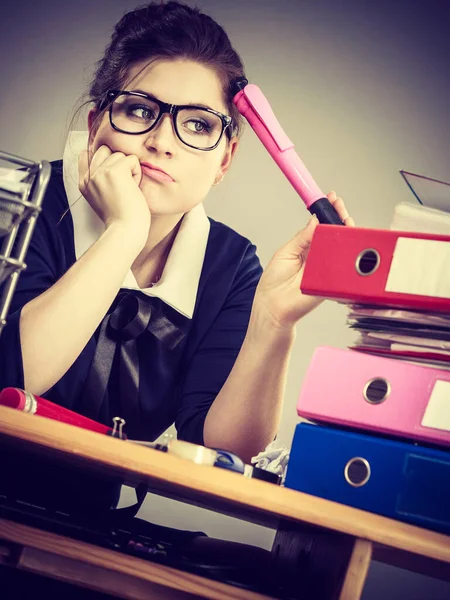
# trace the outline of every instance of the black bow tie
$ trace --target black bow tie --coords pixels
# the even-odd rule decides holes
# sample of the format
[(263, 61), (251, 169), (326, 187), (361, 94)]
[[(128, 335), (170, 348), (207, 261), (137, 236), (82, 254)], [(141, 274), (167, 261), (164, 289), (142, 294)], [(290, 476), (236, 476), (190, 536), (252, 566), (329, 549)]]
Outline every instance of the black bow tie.
[[(131, 424), (139, 418), (139, 388), (140, 358), (137, 351), (137, 339), (147, 331), (154, 336), (169, 349), (173, 350), (185, 336), (185, 332), (164, 314), (162, 308), (166, 306), (158, 300), (138, 292), (120, 291), (115, 306), (110, 314), (106, 315), (101, 324), (95, 354), (89, 373), (83, 397), (83, 413), (92, 418), (99, 418), (100, 409), (108, 394), (108, 385), (116, 352), (119, 348), (119, 361), (120, 401), (122, 417)], [(147, 360), (152, 360), (147, 356)]]

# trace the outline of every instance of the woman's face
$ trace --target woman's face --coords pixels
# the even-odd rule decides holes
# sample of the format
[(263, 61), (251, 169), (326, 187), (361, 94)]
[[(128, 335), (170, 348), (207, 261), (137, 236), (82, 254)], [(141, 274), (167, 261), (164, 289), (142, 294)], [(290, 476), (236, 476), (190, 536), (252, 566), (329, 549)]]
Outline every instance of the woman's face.
[[(108, 146), (112, 152), (120, 151), (127, 155), (136, 155), (140, 163), (148, 163), (161, 169), (171, 177), (170, 181), (156, 179), (143, 171), (140, 187), (148, 203), (153, 215), (172, 215), (185, 213), (204, 200), (213, 183), (221, 179), (229, 167), (238, 142), (236, 138), (230, 141), (223, 135), (218, 147), (210, 151), (203, 151), (188, 147), (176, 136), (171, 115), (164, 114), (156, 127), (149, 132), (137, 135), (131, 135), (116, 131), (110, 124), (108, 111), (104, 114), (100, 123), (94, 132), (92, 125), (95, 113), (91, 111), (89, 118), (89, 127), (91, 135), (90, 149), (93, 153), (102, 145)], [(135, 64), (128, 73), (130, 84), (124, 88), (129, 91), (140, 91), (151, 95), (164, 102), (180, 105), (204, 105), (223, 114), (227, 114), (220, 79), (213, 69), (190, 60), (168, 60), (160, 59), (146, 66), (146, 62)]]

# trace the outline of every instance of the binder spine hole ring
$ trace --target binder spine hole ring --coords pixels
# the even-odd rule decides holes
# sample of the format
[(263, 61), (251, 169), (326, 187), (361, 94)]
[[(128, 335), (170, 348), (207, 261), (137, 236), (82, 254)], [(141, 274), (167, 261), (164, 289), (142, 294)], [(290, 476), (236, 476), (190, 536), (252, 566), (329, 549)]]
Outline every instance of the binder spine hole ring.
[(373, 274), (378, 268), (381, 260), (380, 255), (376, 249), (370, 248), (365, 249), (359, 253), (356, 259), (355, 266), (357, 273), (362, 276), (369, 276)]
[(344, 471), (344, 475), (347, 482), (353, 487), (361, 487), (365, 485), (368, 481), (371, 475), (371, 471), (369, 462), (365, 459), (361, 457), (354, 457), (348, 461), (345, 467)]
[(366, 383), (363, 390), (363, 396), (366, 401), (371, 404), (379, 404), (385, 401), (389, 397), (391, 390), (390, 383), (386, 379), (382, 378), (373, 378)]

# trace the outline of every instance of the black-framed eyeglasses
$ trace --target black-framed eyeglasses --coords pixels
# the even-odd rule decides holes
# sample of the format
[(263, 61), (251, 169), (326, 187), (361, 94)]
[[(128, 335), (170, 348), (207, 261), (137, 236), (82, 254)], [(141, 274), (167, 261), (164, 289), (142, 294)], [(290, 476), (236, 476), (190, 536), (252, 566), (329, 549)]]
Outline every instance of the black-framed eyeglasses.
[(106, 99), (99, 106), (101, 111), (109, 105), (110, 124), (117, 131), (132, 135), (139, 135), (150, 131), (157, 126), (163, 115), (167, 113), (171, 115), (176, 135), (184, 144), (192, 148), (204, 151), (216, 149), (225, 131), (231, 138), (231, 130), (232, 118), (228, 116), (209, 108), (192, 105), (176, 105), (163, 102), (149, 94), (139, 92), (112, 90), (107, 93)]

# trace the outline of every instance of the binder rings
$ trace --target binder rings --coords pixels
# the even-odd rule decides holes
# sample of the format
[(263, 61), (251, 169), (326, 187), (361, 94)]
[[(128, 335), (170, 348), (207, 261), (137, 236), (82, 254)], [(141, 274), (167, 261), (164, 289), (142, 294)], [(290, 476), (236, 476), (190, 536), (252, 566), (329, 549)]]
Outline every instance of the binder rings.
[(308, 368), (297, 404), (297, 411), (300, 416), (315, 421), (333, 423), (395, 436), (420, 440), (438, 445), (450, 446), (450, 371), (412, 364), (394, 359), (375, 356), (354, 351), (322, 346), (317, 348)]
[(440, 450), (322, 426), (300, 423), (296, 428), (290, 455), (285, 483), (286, 487), (388, 517), (445, 533), (450, 533), (450, 453)]
[(438, 312), (450, 312), (450, 237), (431, 234), (360, 228), (346, 228), (334, 225), (318, 225), (315, 231), (308, 255), (300, 289), (306, 294), (325, 297), (345, 302), (355, 302)]

